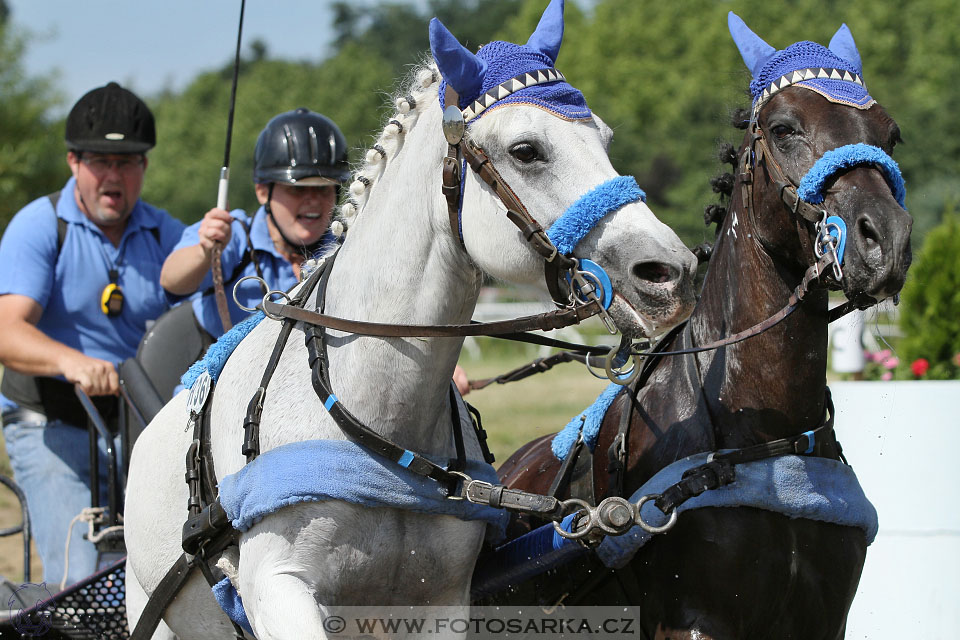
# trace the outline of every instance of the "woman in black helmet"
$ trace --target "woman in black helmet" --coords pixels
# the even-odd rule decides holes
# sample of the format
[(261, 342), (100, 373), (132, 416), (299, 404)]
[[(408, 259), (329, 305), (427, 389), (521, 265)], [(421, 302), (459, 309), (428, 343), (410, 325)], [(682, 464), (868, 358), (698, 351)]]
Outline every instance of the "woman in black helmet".
[[(321, 252), (324, 245), (333, 240), (328, 231), (339, 188), (349, 176), (346, 140), (337, 126), (325, 116), (303, 108), (272, 117), (258, 138), (255, 149), (254, 176), (256, 195), (262, 206), (251, 218), (241, 210), (230, 212), (215, 208), (207, 212), (202, 220), (186, 229), (179, 244), (163, 265), (160, 282), (169, 293), (186, 296), (201, 291), (192, 302), (195, 314), (201, 326), (214, 337), (224, 333), (214, 299), (210, 269), (210, 257), (216, 242), (223, 245), (221, 261), (231, 318), (234, 325), (248, 314), (238, 307), (229, 293), (238, 280), (249, 275), (260, 275), (271, 289), (287, 290), (298, 282), (300, 265), (305, 260)], [(263, 290), (253, 282), (242, 284), (236, 295), (246, 307), (254, 307), (262, 298)]]

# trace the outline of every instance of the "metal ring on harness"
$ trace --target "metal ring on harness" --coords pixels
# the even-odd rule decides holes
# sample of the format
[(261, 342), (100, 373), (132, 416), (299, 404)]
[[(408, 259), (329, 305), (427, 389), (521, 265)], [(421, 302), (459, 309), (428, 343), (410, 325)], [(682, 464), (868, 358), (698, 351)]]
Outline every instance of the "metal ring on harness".
[(274, 290), (270, 291), (267, 291), (263, 297), (261, 305), (264, 314), (269, 318), (276, 321), (284, 321), (284, 317), (279, 315), (272, 314), (266, 310), (265, 305), (269, 298), (275, 295), (279, 295), (285, 299), (288, 304), (292, 301), (291, 297), (285, 292), (278, 290)]
[(583, 538), (588, 535), (597, 524), (595, 512), (589, 503), (583, 500), (576, 498), (572, 498), (562, 502), (565, 513), (571, 505), (581, 507), (576, 511), (584, 511), (586, 516), (589, 520), (587, 525), (581, 531), (577, 532), (571, 531), (569, 532), (562, 528), (562, 519), (558, 521), (553, 522), (554, 529), (561, 537), (572, 540), (577, 540)]
[(672, 511), (666, 524), (658, 527), (649, 524), (644, 521), (642, 517), (642, 508), (645, 503), (650, 500), (654, 500), (660, 497), (660, 494), (643, 495), (636, 503), (636, 509), (637, 511), (635, 519), (636, 524), (646, 531), (652, 534), (657, 534), (666, 532), (676, 524), (678, 517), (678, 513), (675, 509)]
[(617, 349), (611, 349), (604, 358), (606, 377), (614, 383), (622, 386), (626, 386), (632, 383), (637, 377), (642, 369), (637, 355), (633, 353), (629, 354), (633, 361), (633, 366), (625, 372), (616, 370), (613, 365), (614, 360), (618, 353)]
[(262, 289), (269, 294), (269, 288), (264, 279), (256, 275), (249, 275), (238, 279), (233, 288), (232, 293), (233, 299), (235, 303), (240, 309), (249, 313), (257, 311), (257, 308), (249, 308), (243, 305), (239, 300), (237, 296), (237, 291), (241, 283), (246, 280), (253, 279), (259, 281)]

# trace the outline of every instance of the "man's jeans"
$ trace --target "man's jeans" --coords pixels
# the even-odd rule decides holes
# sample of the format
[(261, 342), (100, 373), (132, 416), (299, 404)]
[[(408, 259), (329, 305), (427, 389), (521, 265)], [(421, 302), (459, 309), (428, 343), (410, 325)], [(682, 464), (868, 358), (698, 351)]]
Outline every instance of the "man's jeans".
[[(4, 425), (3, 432), (15, 479), (26, 495), (33, 536), (43, 564), (43, 578), (51, 592), (56, 591), (64, 575), (67, 533), (72, 519), (91, 504), (90, 482), (89, 431), (56, 421), (50, 423), (22, 421)], [(94, 573), (96, 569), (97, 553), (94, 545), (82, 537), (88, 532), (88, 523), (79, 521), (73, 525), (69, 549), (69, 567), (66, 584), (70, 585)], [(108, 504), (108, 480), (105, 441), (99, 441), (100, 483), (100, 507)], [(115, 438), (115, 450), (119, 452), (119, 438)]]

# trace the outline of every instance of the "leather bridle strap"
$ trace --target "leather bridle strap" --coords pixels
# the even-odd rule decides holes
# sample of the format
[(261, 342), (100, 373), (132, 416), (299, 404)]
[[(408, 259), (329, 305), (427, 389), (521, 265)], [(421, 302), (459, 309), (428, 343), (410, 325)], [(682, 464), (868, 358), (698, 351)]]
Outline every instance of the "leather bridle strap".
[[(823, 219), (823, 208), (815, 206), (801, 199), (798, 193), (797, 187), (790, 179), (786, 177), (782, 169), (770, 151), (763, 132), (755, 121), (752, 125), (753, 129), (752, 140), (750, 148), (755, 154), (757, 167), (762, 161), (766, 167), (771, 181), (776, 185), (780, 198), (791, 212), (799, 215), (804, 219), (812, 223), (816, 223)], [(745, 173), (752, 173), (748, 155), (744, 159), (747, 164), (741, 168), (741, 176)], [(748, 201), (743, 204), (752, 208), (752, 201)]]
[[(517, 226), (526, 242), (545, 262), (545, 280), (552, 299), (559, 304), (565, 306), (569, 304), (569, 298), (561, 288), (561, 274), (574, 268), (577, 264), (574, 260), (561, 254), (547, 236), (543, 228), (529, 213), (514, 191), (498, 172), (482, 149), (462, 138), (457, 144), (448, 144), (448, 151), (443, 160), (443, 179), (442, 190), (447, 202), (451, 231), (465, 249), (460, 222), (460, 204), (463, 186), (461, 178), (461, 157), (465, 159), (478, 177), (491, 187), (506, 208), (508, 218)], [(446, 105), (458, 106), (459, 96), (448, 82), (444, 100)]]

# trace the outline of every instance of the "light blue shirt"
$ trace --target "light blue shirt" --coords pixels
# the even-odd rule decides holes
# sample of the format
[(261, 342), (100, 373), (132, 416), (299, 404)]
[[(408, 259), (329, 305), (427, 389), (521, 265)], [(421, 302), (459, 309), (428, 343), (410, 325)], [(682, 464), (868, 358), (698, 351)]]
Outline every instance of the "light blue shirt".
[[(232, 325), (236, 325), (247, 317), (250, 313), (239, 308), (234, 300), (234, 284), (244, 276), (257, 276), (256, 265), (251, 261), (238, 270), (248, 250), (247, 235), (243, 222), (249, 228), (250, 240), (254, 250), (254, 257), (261, 270), (263, 278), (271, 290), (287, 291), (298, 283), (291, 264), (275, 247), (267, 225), (267, 215), (264, 207), (260, 207), (252, 219), (241, 209), (232, 210), (231, 240), (224, 246), (221, 256), (221, 265)], [(191, 299), (195, 315), (203, 328), (215, 337), (222, 336), (223, 330), (212, 289), (212, 276), (209, 271)], [(261, 302), (265, 292), (255, 280), (247, 280), (242, 283), (235, 295), (246, 308), (254, 308)], [(185, 229), (181, 238), (174, 250), (199, 244), (199, 221)], [(334, 239), (328, 234), (323, 237), (325, 246)]]
[[(77, 206), (74, 195), (75, 179), (70, 178), (61, 192), (55, 213), (47, 196), (31, 202), (13, 217), (0, 242), (0, 294), (28, 295), (45, 309), (36, 326), (48, 336), (89, 356), (117, 363), (133, 356), (146, 329), (146, 323), (162, 314), (176, 299), (167, 295), (159, 283), (160, 268), (182, 233), (185, 224), (138, 198), (117, 248)], [(109, 317), (101, 311), (101, 294), (110, 281), (109, 272), (113, 267), (119, 272), (118, 283), (124, 295), (123, 309), (117, 317)], [(63, 244), (58, 253), (57, 217), (69, 223)]]

